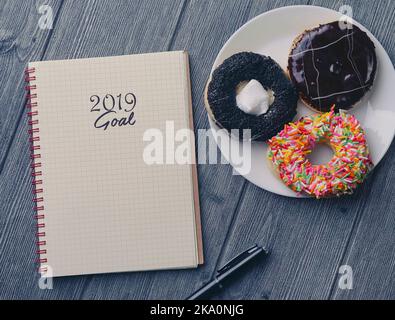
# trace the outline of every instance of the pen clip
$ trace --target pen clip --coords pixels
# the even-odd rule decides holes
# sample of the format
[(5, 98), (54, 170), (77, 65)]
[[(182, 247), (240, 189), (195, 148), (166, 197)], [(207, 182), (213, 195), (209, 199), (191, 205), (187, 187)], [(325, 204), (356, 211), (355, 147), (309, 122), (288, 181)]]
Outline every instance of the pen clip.
[(241, 261), (242, 261), (252, 254), (257, 250), (261, 248), (257, 245), (254, 245), (254, 246), (248, 249), (244, 252), (234, 258), (227, 263), (221, 268), (217, 271), (217, 275), (220, 275), (224, 273), (231, 268), (237, 264)]

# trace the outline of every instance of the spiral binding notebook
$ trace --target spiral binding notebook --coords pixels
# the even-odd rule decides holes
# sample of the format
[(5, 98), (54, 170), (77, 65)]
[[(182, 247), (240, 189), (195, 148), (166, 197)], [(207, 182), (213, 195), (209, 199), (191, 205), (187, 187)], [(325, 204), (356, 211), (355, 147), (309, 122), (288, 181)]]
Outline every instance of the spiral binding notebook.
[(31, 149), (34, 198), (38, 232), (38, 259), (41, 273), (50, 273), (55, 277), (88, 274), (197, 267), (203, 260), (196, 170), (193, 139), (191, 134), (184, 135), (183, 143), (191, 161), (182, 165), (171, 155), (180, 144), (178, 135), (193, 127), (190, 88), (188, 58), (187, 52), (166, 52), (162, 53), (87, 59), (39, 62), (31, 62), (26, 71)]

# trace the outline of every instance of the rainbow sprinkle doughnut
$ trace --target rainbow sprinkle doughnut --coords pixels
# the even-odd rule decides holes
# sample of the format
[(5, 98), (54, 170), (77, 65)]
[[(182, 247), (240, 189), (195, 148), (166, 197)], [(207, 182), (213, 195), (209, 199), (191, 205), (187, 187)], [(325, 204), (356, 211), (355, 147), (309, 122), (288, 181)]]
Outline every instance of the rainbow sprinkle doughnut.
[[(343, 112), (335, 113), (333, 107), (331, 112), (305, 117), (296, 123), (290, 123), (276, 136), (269, 140), (268, 158), (279, 174), (283, 182), (294, 191), (300, 193), (306, 193), (317, 198), (329, 197), (336, 195), (351, 194), (358, 185), (362, 183), (373, 166), (370, 156), (364, 132), (360, 124), (354, 116)], [(330, 162), (324, 165), (314, 165), (305, 157), (312, 152), (316, 143), (328, 143), (332, 148), (334, 155)]]

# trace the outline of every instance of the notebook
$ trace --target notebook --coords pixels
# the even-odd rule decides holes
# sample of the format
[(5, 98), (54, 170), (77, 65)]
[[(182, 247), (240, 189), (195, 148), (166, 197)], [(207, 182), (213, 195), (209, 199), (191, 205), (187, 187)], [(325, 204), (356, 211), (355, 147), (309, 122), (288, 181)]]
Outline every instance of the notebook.
[[(56, 277), (78, 275), (148, 270), (193, 268), (203, 263), (200, 217), (198, 195), (194, 140), (192, 135), (180, 134), (193, 128), (188, 56), (186, 52), (180, 51), (126, 56), (56, 61), (31, 62), (26, 70), (30, 133), (36, 217), (37, 221), (40, 271)], [(183, 163), (172, 161), (172, 155), (182, 143), (188, 147), (183, 149), (191, 161)]]

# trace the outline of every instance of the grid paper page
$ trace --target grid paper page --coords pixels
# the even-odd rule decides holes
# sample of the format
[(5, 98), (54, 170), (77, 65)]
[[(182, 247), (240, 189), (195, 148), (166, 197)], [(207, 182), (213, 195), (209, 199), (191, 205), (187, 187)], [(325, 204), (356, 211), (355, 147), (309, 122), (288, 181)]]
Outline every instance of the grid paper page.
[[(28, 65), (36, 69), (39, 119), (43, 187), (44, 191), (46, 245), (48, 264), (52, 269), (54, 276), (63, 276), (115, 272), (196, 267), (198, 263), (198, 244), (195, 219), (193, 180), (190, 165), (147, 165), (143, 158), (143, 150), (150, 143), (143, 141), (144, 132), (151, 128), (160, 129), (163, 134), (163, 145), (166, 146), (165, 134), (166, 120), (174, 121), (175, 130), (189, 128), (189, 100), (187, 72), (187, 56), (185, 52), (170, 52), (166, 53), (63, 61), (37, 62)], [(137, 102), (134, 108), (134, 125), (100, 127), (109, 119), (129, 118), (131, 106), (124, 101), (126, 95), (129, 103), (135, 98)], [(108, 93), (115, 97), (115, 113), (106, 114), (95, 128), (95, 122), (99, 116), (106, 112), (102, 101), (95, 107), (97, 96), (103, 99)], [(108, 95), (105, 107), (111, 110), (114, 100)], [(173, 142), (174, 137), (166, 137)]]

